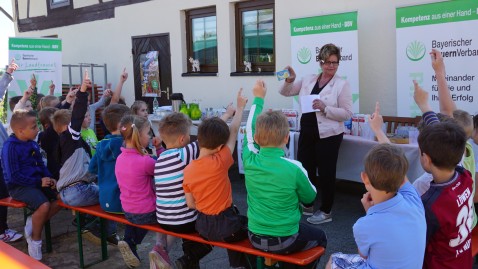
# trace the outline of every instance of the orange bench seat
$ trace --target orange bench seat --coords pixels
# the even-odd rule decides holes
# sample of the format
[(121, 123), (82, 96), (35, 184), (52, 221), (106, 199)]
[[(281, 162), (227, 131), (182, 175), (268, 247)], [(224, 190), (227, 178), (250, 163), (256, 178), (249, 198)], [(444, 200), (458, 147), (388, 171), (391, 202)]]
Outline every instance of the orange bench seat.
[(319, 246), (314, 248), (296, 253), (284, 255), (265, 252), (255, 249), (247, 239), (237, 242), (231, 243), (211, 241), (204, 240), (198, 233), (188, 234), (175, 233), (162, 229), (159, 224), (143, 225), (132, 224), (122, 214), (114, 214), (108, 213), (102, 210), (99, 204), (91, 206), (81, 207), (75, 207), (67, 205), (59, 201), (60, 206), (79, 212), (99, 217), (105, 219), (137, 227), (151, 231), (171, 235), (177, 237), (186, 239), (201, 243), (208, 244), (248, 254), (264, 258), (269, 261), (277, 261), (299, 265), (307, 265), (321, 257), (324, 253), (325, 249)]

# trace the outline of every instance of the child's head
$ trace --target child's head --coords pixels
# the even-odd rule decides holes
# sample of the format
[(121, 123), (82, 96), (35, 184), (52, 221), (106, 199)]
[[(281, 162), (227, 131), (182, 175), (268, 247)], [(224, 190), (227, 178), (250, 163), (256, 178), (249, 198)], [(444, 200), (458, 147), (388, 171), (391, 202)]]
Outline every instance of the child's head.
[(404, 181), (409, 165), (407, 160), (402, 150), (394, 145), (388, 144), (380, 144), (373, 147), (367, 154), (364, 161), (364, 171), (361, 175), (367, 189), (368, 191), (369, 183), (375, 190), (384, 191), (388, 193), (393, 193), (397, 192)]
[(472, 136), (473, 128), (473, 117), (467, 112), (459, 109), (454, 111), (453, 112), (453, 117), (456, 121), (456, 123), (464, 129), (467, 138), (469, 138)]
[(53, 115), (52, 119), (52, 123), (55, 131), (59, 134), (60, 134), (67, 130), (69, 124), (71, 120), (71, 110), (62, 109), (61, 110), (57, 110)]
[(467, 138), (464, 129), (452, 122), (441, 122), (427, 126), (421, 131), (418, 137), (418, 144), (421, 152), (420, 161), (425, 171), (430, 172), (432, 165), (440, 169), (453, 170), (460, 161), (461, 160), (465, 150), (465, 146)]
[(217, 117), (213, 117), (205, 120), (199, 125), (197, 137), (200, 148), (211, 149), (209, 150), (215, 149), (227, 143), (230, 133), (228, 125), (221, 119)]
[[(106, 107), (110, 105), (112, 98), (110, 95), (109, 97), (105, 97), (105, 104), (104, 104)], [(118, 104), (121, 104), (126, 105), (125, 98), (122, 96), (121, 95), (118, 101)]]
[(41, 98), (39, 103), (40, 109), (40, 110), (45, 108), (48, 107), (56, 107), (60, 102), (59, 98), (55, 96), (51, 95), (48, 95)]
[(45, 107), (47, 108), (43, 108), (39, 113), (39, 118), (40, 122), (42, 125), (44, 130), (46, 130), (50, 125), (51, 127), (52, 123), (51, 119), (54, 114), (58, 109), (59, 108), (51, 107)]
[[(42, 98), (46, 96), (45, 95), (40, 93), (38, 93), (36, 99), (41, 101)], [(37, 105), (37, 107), (35, 108), (38, 112), (39, 111), (42, 109), (41, 104), (38, 100)]]
[(112, 133), (118, 131), (118, 129), (121, 119), (126, 115), (127, 115), (131, 114), (131, 110), (125, 105), (121, 104), (112, 104), (108, 106), (103, 110), (102, 115), (103, 121), (108, 131)]
[[(19, 102), (22, 97), (23, 96), (17, 96), (10, 98), (9, 104), (10, 108), (11, 111), (13, 112), (15, 105)], [(27, 100), (23, 109), (29, 111), (33, 110), (32, 104), (30, 100)]]
[(84, 119), (82, 123), (82, 129), (88, 129), (91, 123), (91, 121), (90, 108), (88, 107), (87, 111), (86, 111)]
[(23, 141), (34, 140), (36, 137), (39, 131), (36, 119), (36, 112), (29, 110), (30, 111), (21, 109), (14, 112), (11, 119), (10, 123), (11, 129), (12, 127), (13, 132), (17, 138)]
[(168, 149), (182, 147), (188, 144), (190, 140), (190, 128), (192, 124), (191, 120), (186, 116), (182, 113), (174, 112), (164, 117), (163, 117), (159, 123), (159, 132), (163, 141), (167, 146)]
[(126, 142), (130, 144), (136, 149), (138, 153), (142, 155), (146, 155), (148, 153), (144, 150), (148, 145), (150, 140), (149, 131), (151, 127), (149, 121), (145, 118), (132, 115), (125, 115), (121, 120), (119, 129), (121, 134)]
[(257, 117), (256, 122), (256, 131), (254, 137), (255, 142), (262, 147), (280, 147), (284, 146), (287, 142), (289, 134), (289, 125), (287, 119), (282, 112), (278, 111), (269, 111), (263, 113)]
[(148, 107), (145, 101), (137, 100), (132, 104), (131, 109), (132, 113), (135, 115), (142, 117), (147, 118), (149, 113), (148, 112)]

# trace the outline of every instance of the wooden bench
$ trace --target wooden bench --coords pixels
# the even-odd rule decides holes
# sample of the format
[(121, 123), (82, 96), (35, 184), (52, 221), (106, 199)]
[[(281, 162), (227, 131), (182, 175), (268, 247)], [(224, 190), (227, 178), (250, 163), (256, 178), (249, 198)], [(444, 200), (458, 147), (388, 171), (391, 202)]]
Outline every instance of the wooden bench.
[[(180, 234), (167, 231), (161, 228), (159, 224), (145, 225), (139, 225), (130, 223), (123, 215), (108, 213), (102, 210), (100, 206), (96, 205), (84, 207), (75, 207), (59, 202), (59, 206), (73, 210), (76, 212), (77, 222), (81, 223), (81, 217), (80, 213), (83, 213), (99, 217), (100, 218), (101, 234), (102, 261), (108, 258), (106, 241), (105, 226), (104, 220), (108, 220), (133, 226), (159, 233), (167, 234), (173, 236), (220, 247), (252, 255), (257, 256), (257, 268), (260, 269), (264, 268), (264, 263), (271, 265), (276, 261), (300, 265), (307, 265), (321, 257), (326, 250), (321, 246), (297, 253), (286, 255), (276, 254), (264, 252), (253, 248), (248, 239), (246, 239), (239, 242), (231, 243), (208, 241), (199, 236), (197, 233), (193, 234)], [(81, 234), (81, 230), (79, 227), (77, 231), (79, 247), (80, 267), (84, 269), (83, 250)]]
[[(0, 206), (2, 206), (23, 209), (24, 215), (24, 225), (26, 222), (27, 218), (29, 214), (29, 211), (26, 204), (20, 201), (15, 200), (10, 197), (5, 197), (7, 198), (0, 199)], [(47, 252), (52, 252), (51, 231), (50, 227), (50, 223), (51, 222), (47, 221), (44, 226), (46, 243), (47, 248)]]
[(395, 130), (400, 126), (411, 126), (416, 127), (422, 118), (419, 116), (413, 118), (409, 117), (401, 117), (387, 116), (383, 116), (383, 122), (387, 124), (387, 128), (386, 133), (395, 133)]
[(16, 269), (52, 269), (38, 261), (15, 248), (7, 244), (0, 240), (0, 262), (1, 268)]

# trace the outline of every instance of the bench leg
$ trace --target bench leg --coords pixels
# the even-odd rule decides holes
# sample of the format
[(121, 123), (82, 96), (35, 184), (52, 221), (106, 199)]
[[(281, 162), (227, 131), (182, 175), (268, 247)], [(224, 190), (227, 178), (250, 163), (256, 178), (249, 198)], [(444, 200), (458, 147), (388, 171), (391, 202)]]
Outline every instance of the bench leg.
[(106, 226), (106, 220), (102, 218), (100, 218), (101, 239), (101, 247), (102, 259), (103, 261), (107, 259), (108, 259), (107, 247), (107, 243), (106, 239), (107, 235)]
[(82, 236), (81, 226), (80, 223), (82, 223), (82, 217), (80, 213), (81, 212), (76, 211), (77, 230), (78, 249), (80, 261), (80, 268), (85, 268), (84, 263), (83, 251)]
[(47, 252), (50, 253), (52, 252), (52, 245), (51, 234), (50, 221), (47, 221), (45, 224), (44, 228), (45, 232), (45, 236), (47, 249)]
[(264, 269), (264, 258), (259, 256), (257, 256), (256, 261), (256, 268), (259, 269)]

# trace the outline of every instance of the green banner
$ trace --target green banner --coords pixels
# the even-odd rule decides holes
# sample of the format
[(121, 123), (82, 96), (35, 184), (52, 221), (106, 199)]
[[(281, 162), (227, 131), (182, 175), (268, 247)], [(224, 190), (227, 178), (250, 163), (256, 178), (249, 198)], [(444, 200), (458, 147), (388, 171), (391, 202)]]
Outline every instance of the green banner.
[(337, 32), (357, 30), (357, 12), (351, 12), (347, 13), (335, 14), (328, 15), (295, 19), (290, 19), (291, 31), (291, 36), (297, 36), (324, 33)]
[(9, 38), (9, 50), (16, 50), (39, 51), (62, 51), (62, 45), (61, 40), (57, 39), (39, 38)]
[(436, 24), (454, 22), (474, 20), (478, 20), (478, 1), (462, 0), (460, 1), (452, 1), (436, 3), (414, 6), (399, 8), (396, 11), (396, 27), (401, 28)]

